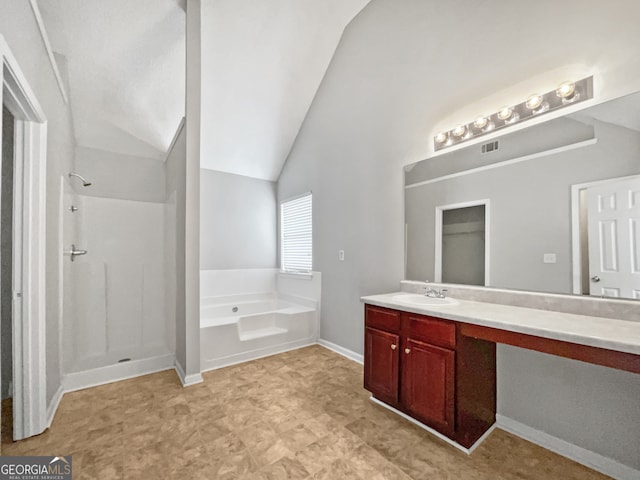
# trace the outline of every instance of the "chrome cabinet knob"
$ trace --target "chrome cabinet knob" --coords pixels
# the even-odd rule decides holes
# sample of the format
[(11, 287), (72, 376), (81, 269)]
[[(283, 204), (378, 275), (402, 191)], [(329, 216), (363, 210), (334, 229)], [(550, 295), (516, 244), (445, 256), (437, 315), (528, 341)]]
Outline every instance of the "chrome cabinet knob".
[(591, 281), (595, 283), (600, 282), (600, 280), (599, 276), (593, 276), (592, 278), (591, 276)]
[(397, 346), (396, 344), (391, 344), (391, 349), (394, 350), (398, 347)]
[(405, 348), (405, 353), (408, 354), (409, 354), (411, 350), (409, 349), (411, 348)]

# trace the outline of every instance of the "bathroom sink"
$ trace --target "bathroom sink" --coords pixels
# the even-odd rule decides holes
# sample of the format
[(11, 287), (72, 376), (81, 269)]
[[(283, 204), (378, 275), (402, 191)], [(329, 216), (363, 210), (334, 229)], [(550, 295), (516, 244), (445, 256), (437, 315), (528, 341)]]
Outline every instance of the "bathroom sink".
[(451, 298), (444, 298), (428, 297), (422, 294), (399, 294), (392, 297), (392, 301), (413, 306), (440, 306), (455, 305), (459, 303)]

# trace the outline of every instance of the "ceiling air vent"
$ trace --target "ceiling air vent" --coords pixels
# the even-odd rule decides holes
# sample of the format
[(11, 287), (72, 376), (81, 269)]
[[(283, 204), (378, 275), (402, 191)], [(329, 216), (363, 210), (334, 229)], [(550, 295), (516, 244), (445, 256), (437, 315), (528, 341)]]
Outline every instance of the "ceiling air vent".
[(482, 154), (486, 154), (499, 150), (499, 142), (497, 139), (496, 141), (490, 142), (482, 145), (481, 148), (481, 152)]

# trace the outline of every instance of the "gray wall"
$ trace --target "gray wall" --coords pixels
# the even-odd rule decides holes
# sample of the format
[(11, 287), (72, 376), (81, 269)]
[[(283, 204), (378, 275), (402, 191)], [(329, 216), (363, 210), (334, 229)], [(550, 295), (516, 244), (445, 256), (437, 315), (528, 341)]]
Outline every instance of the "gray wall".
[[(434, 270), (435, 206), (490, 198), (490, 286), (560, 293), (572, 293), (571, 220), (570, 185), (640, 173), (640, 133), (610, 124), (594, 121), (597, 143), (586, 147), (433, 183), (406, 189), (407, 257), (407, 278), (415, 280), (432, 279)], [(557, 253), (557, 264), (543, 264), (543, 253)], [(453, 165), (458, 157), (452, 153), (449, 159)]]
[(200, 265), (202, 270), (217, 269), (270, 268), (276, 266), (276, 187), (274, 182), (204, 169), (200, 169), (200, 178), (201, 219), (200, 228)]
[(65, 104), (56, 82), (29, 2), (1, 1), (0, 31), (6, 40), (47, 117), (48, 131), (47, 135), (46, 232), (46, 363), (47, 403), (51, 400), (59, 387), (61, 378), (59, 336), (61, 308), (60, 282), (61, 254), (63, 247), (60, 243), (60, 223), (61, 213), (59, 208), (60, 188), (60, 177), (73, 169), (75, 143), (73, 138), (72, 121), (69, 105)]
[[(386, 83), (390, 73), (379, 56), (383, 34), (374, 32), (380, 19), (371, 13), (370, 5), (347, 28), (295, 142), (278, 182), (278, 201), (309, 191), (313, 192), (313, 269), (322, 272), (321, 338), (363, 354), (363, 307), (359, 299), (362, 295), (395, 291), (403, 275), (403, 208), (401, 159), (406, 149), (404, 126), (409, 119), (396, 117), (392, 104), (399, 92)], [(345, 261), (339, 261), (338, 250), (345, 250)]]
[(12, 263), (13, 241), (13, 178), (14, 140), (14, 118), (7, 108), (3, 106), (2, 113), (2, 179), (0, 204), (1, 208), (1, 229), (0, 236), (1, 250), (0, 254), (1, 272), (0, 286), (1, 290), (1, 321), (0, 330), (1, 344), (0, 348), (1, 358), (1, 399), (9, 398), (9, 385), (12, 378), (13, 359), (12, 352), (12, 286), (13, 274)]
[(640, 471), (640, 375), (514, 347), (498, 344), (498, 396), (497, 401), (498, 413), (535, 429), (615, 460)]
[[(597, 95), (612, 96), (640, 89), (638, 31), (629, 14), (629, 2), (615, 2), (619, 10), (591, 1), (588, 8), (576, 0), (567, 5), (576, 14), (575, 23), (543, 13), (555, 4), (548, 0), (536, 5), (533, 22), (521, 22), (522, 8), (519, 2), (466, 2), (452, 6), (421, 0), (374, 0), (348, 26), (288, 158), (278, 183), (278, 200), (312, 190), (314, 197), (314, 269), (323, 273), (321, 337), (362, 354), (363, 348), (363, 313), (359, 295), (398, 291), (398, 281), (403, 277), (404, 241), (402, 166), (428, 157), (432, 132), (443, 117), (468, 104), (512, 86), (525, 79), (575, 61), (598, 71)], [(626, 449), (625, 440), (599, 439), (593, 418), (600, 415), (612, 421), (612, 428), (625, 414), (638, 416), (635, 404), (613, 413), (600, 399), (578, 418), (570, 405), (582, 401), (580, 390), (573, 389), (569, 379), (565, 385), (558, 382), (544, 386), (550, 394), (565, 397), (562, 404), (533, 405), (535, 397), (508, 410), (513, 418), (541, 430), (552, 421), (559, 427), (553, 432), (571, 443), (588, 445), (597, 452)], [(519, 390), (546, 368), (539, 362), (526, 356), (529, 361), (518, 377), (500, 375), (499, 395)], [(501, 25), (476, 42), (469, 42), (468, 32), (486, 25)], [(519, 360), (519, 352), (499, 350), (500, 366)], [(552, 358), (557, 374), (570, 376), (572, 371), (564, 359)], [(597, 371), (590, 380), (596, 384), (609, 385), (607, 375)], [(531, 409), (542, 409), (546, 424), (535, 423)], [(338, 249), (345, 249), (345, 262), (338, 261)], [(617, 379), (610, 388), (626, 388)], [(611, 50), (620, 53), (615, 61), (608, 54)]]
[(83, 188), (79, 179), (71, 179), (78, 192), (83, 195), (128, 200), (163, 203), (166, 197), (164, 164), (161, 160), (121, 154), (87, 147), (77, 146), (75, 155), (77, 172), (93, 184), (89, 187)]
[(174, 320), (176, 362), (185, 372), (186, 364), (186, 334), (185, 311), (185, 260), (184, 256), (185, 246), (185, 211), (186, 181), (186, 129), (183, 124), (175, 139), (173, 146), (168, 155), (165, 164), (167, 203), (165, 210), (165, 227), (166, 269), (167, 281), (165, 285), (167, 300), (167, 308), (174, 311), (168, 311), (168, 321)]

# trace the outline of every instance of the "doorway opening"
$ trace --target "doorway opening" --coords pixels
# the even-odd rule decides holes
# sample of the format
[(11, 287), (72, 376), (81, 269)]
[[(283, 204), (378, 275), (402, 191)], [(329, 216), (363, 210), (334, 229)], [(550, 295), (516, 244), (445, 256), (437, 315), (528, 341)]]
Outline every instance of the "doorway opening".
[[(13, 441), (42, 433), (48, 425), (46, 378), (46, 282), (46, 163), (47, 141), (47, 118), (4, 38), (0, 35), (1, 82), (2, 86), (0, 102), (12, 114), (13, 136), (13, 178), (11, 236), (11, 305), (12, 379)], [(0, 133), (4, 144), (5, 135), (3, 127)]]
[(2, 139), (0, 201), (0, 294), (1, 298), (0, 315), (0, 364), (1, 376), (0, 380), (1, 406), (1, 430), (0, 437), (3, 443), (12, 440), (13, 434), (13, 409), (12, 405), (13, 391), (13, 293), (14, 289), (13, 280), (13, 230), (14, 158), (15, 118), (8, 108), (2, 104)]
[(475, 201), (436, 207), (436, 225), (435, 282), (484, 286), (489, 286), (489, 200)]

